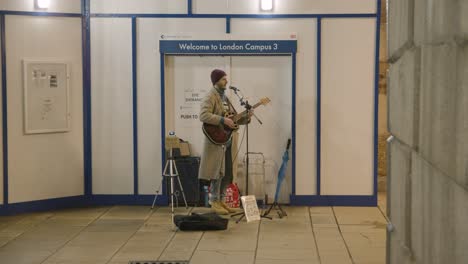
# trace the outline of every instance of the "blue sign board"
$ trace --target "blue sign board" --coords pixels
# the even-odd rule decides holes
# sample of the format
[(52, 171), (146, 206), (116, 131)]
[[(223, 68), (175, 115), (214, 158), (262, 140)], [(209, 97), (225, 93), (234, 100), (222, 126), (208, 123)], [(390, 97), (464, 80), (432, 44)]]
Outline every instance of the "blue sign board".
[(297, 40), (215, 40), (208, 41), (204, 40), (160, 40), (160, 52), (167, 54), (288, 54), (295, 53), (297, 49)]

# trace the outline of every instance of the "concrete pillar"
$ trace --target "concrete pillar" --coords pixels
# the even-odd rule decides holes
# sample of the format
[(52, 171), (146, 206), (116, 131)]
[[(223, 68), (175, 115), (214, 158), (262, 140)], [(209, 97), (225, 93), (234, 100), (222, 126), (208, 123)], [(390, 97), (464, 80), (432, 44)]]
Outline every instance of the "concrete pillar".
[(388, 34), (389, 80), (389, 121), (389, 130), (393, 137), (388, 146), (389, 161), (388, 170), (389, 177), (388, 204), (388, 212), (392, 228), (389, 229), (388, 263), (455, 263), (468, 263), (468, 99), (468, 0), (389, 0)]

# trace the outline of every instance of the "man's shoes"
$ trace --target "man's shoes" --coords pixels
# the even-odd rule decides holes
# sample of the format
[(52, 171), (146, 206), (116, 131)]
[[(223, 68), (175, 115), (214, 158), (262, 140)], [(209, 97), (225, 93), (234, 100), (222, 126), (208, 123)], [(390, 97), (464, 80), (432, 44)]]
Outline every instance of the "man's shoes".
[(225, 215), (229, 214), (229, 211), (224, 208), (219, 201), (213, 201), (215, 202), (210, 202), (211, 208), (216, 214), (221, 215)]
[(221, 201), (219, 202), (222, 207), (227, 211), (230, 213), (236, 213), (237, 211), (235, 209), (231, 208), (225, 203)]

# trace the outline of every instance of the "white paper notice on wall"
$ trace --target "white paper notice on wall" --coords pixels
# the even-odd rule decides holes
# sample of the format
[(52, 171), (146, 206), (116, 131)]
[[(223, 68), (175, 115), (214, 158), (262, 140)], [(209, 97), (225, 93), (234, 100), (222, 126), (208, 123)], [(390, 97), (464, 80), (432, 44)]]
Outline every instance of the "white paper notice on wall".
[(69, 80), (70, 76), (68, 63), (61, 61), (29, 59), (24, 59), (23, 62), (24, 95), (23, 93), (24, 109), (24, 130), (25, 134), (49, 133), (66, 132), (70, 131), (70, 115)]
[(258, 208), (256, 199), (254, 195), (249, 195), (247, 196), (241, 196), (241, 200), (247, 222), (255, 221), (256, 220), (260, 220), (260, 213)]

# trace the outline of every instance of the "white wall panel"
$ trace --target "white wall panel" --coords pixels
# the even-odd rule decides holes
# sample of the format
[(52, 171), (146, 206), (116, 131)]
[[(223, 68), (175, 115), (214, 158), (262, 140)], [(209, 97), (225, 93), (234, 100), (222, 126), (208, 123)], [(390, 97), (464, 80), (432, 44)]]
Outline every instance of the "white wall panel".
[(374, 101), (375, 41), (376, 19), (362, 19), (326, 19), (322, 21), (322, 66), (321, 141), (322, 150), (321, 155), (321, 189), (323, 195), (373, 195), (373, 164), (374, 158), (373, 147)]
[(229, 6), (229, 0), (193, 0), (192, 3), (192, 8), (193, 8), (192, 12), (195, 14), (226, 14), (230, 13)]
[[(267, 106), (259, 106), (254, 112), (264, 124), (260, 124), (254, 117), (249, 127), (249, 152), (258, 152), (263, 153), (265, 159), (279, 168), (282, 162), (281, 158), (285, 149), (288, 138), (291, 138), (292, 132), (292, 59), (288, 56), (276, 56), (272, 57), (258, 56), (233, 56), (232, 60), (230, 81), (232, 85), (239, 88), (252, 105), (257, 103), (262, 98), (267, 97), (272, 101)], [(257, 165), (249, 167), (249, 194), (253, 194), (263, 198), (266, 191), (270, 197), (274, 197), (276, 184), (268, 185), (271, 189), (267, 189), (267, 182), (277, 183), (277, 171), (270, 175), (263, 175), (262, 161), (258, 155), (253, 155), (251, 161)], [(246, 138), (244, 138), (239, 155), (239, 162), (243, 162), (246, 151)], [(290, 191), (291, 169), (286, 174), (286, 179), (282, 187)], [(233, 104), (239, 113), (243, 109), (236, 96), (232, 96)], [(242, 174), (239, 181), (240, 189), (245, 190), (245, 179)], [(290, 202), (287, 194), (280, 202)], [(239, 133), (241, 138), (245, 127), (242, 126)]]
[(91, 18), (91, 88), (92, 110), (92, 138), (93, 194), (133, 194), (133, 137), (132, 84), (131, 19), (125, 18), (112, 19), (106, 18)]
[[(82, 78), (81, 31), (81, 19), (74, 18), (6, 16), (7, 77), (8, 115), (9, 202), (13, 203), (78, 195), (83, 195), (83, 155)], [(24, 135), (23, 120), (23, 93), (22, 58), (54, 58), (69, 61), (71, 66), (70, 92), (71, 104), (71, 131), (66, 133)]]
[(50, 12), (76, 13), (81, 13), (81, 0), (50, 0), (50, 4), (48, 9), (44, 10), (39, 10), (35, 9), (34, 0), (0, 0), (0, 10), (19, 11), (43, 12), (45, 11)]
[(138, 137), (139, 141), (138, 145), (139, 153), (139, 194), (154, 194), (155, 189), (159, 186), (162, 177), (161, 150), (161, 101), (159, 39), (162, 33), (170, 33), (175, 35), (178, 33), (194, 33), (194, 35), (207, 32), (225, 34), (225, 19), (198, 19), (193, 18), (189, 19), (181, 18), (143, 18), (138, 20), (138, 37), (137, 41), (138, 51)]
[(91, 0), (91, 12), (94, 13), (157, 13), (180, 14), (180, 13), (187, 14), (187, 0)]
[(199, 14), (266, 14), (270, 13), (279, 14), (323, 14), (338, 13), (342, 14), (359, 13), (376, 13), (376, 0), (274, 0), (274, 10), (271, 12), (260, 11), (260, 0), (193, 0), (193, 12)]
[(186, 119), (179, 118), (181, 114), (199, 115), (200, 109), (200, 102), (188, 102), (184, 101), (193, 93), (197, 93), (199, 98), (203, 98), (207, 92), (211, 90), (212, 86), (210, 78), (211, 71), (216, 68), (225, 70), (228, 75), (230, 75), (229, 71), (230, 57), (214, 56), (171, 56), (166, 58), (166, 127), (166, 131), (175, 131), (178, 137), (190, 142), (190, 148), (192, 156), (201, 156), (205, 137), (201, 129), (201, 123), (198, 118)]
[[(267, 34), (272, 31), (276, 34), (280, 32), (289, 33), (293, 32), (297, 33), (298, 42), (298, 46), (296, 76), (296, 180), (296, 195), (311, 195), (316, 193), (316, 19), (233, 19), (231, 22), (231, 30), (232, 34), (249, 33)], [(290, 74), (290, 69), (283, 74)], [(285, 144), (283, 142), (279, 142), (280, 146)], [(276, 107), (274, 101), (272, 105)]]

